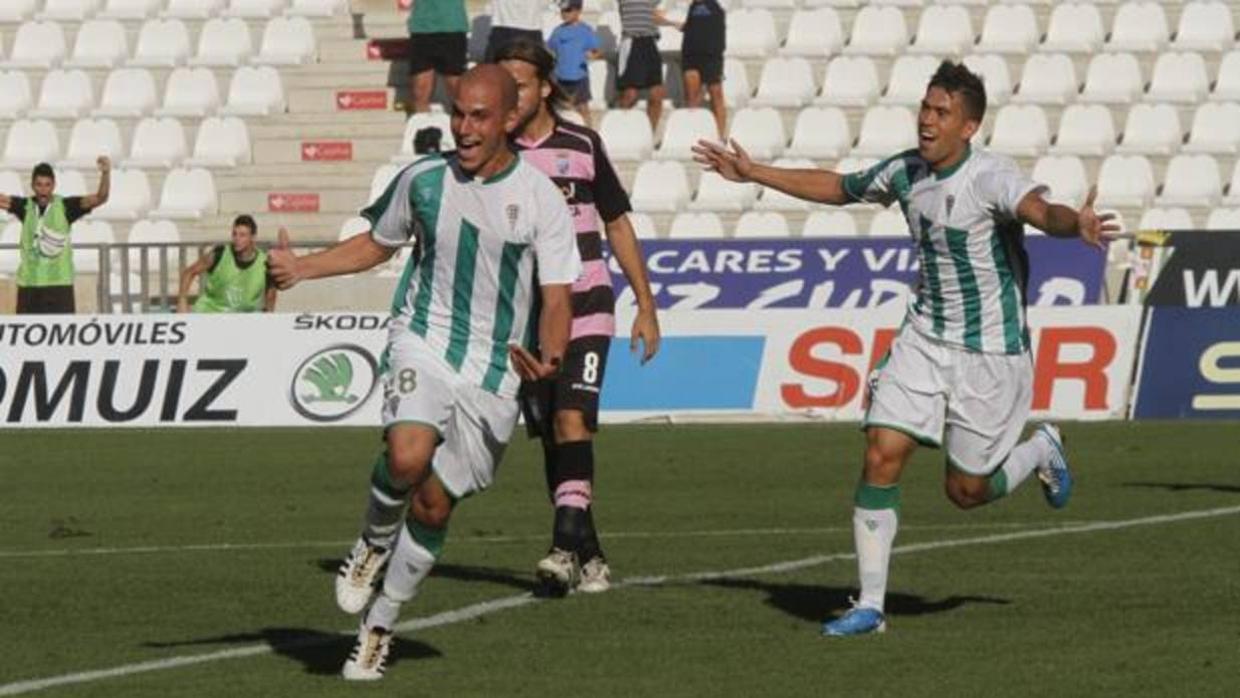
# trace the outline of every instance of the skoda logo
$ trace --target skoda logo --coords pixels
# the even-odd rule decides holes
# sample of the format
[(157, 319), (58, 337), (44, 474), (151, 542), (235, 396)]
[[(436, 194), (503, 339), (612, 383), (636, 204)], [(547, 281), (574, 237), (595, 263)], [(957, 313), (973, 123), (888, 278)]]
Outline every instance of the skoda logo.
[(304, 360), (294, 372), (289, 396), (292, 407), (302, 416), (315, 422), (333, 422), (343, 419), (357, 410), (367, 401), (378, 383), (378, 366), (376, 360), (368, 350), (353, 344), (338, 344), (323, 349)]

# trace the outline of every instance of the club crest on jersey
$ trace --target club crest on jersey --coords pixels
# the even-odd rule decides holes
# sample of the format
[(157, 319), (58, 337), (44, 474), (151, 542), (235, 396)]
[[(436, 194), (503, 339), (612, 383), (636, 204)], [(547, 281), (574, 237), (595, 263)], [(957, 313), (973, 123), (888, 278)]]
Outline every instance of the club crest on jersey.
[(570, 161), (568, 156), (564, 154), (561, 154), (557, 157), (555, 165), (556, 171), (559, 176), (566, 176), (570, 169)]
[(505, 209), (507, 219), (510, 230), (515, 229), (520, 212), (520, 208), (518, 204), (508, 204)]

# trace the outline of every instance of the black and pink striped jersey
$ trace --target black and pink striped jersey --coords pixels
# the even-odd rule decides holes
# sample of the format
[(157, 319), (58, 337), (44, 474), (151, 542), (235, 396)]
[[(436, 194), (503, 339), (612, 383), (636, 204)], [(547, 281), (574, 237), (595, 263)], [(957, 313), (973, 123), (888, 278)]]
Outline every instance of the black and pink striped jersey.
[(613, 221), (631, 210), (631, 204), (606, 153), (601, 139), (594, 130), (557, 119), (555, 130), (539, 142), (518, 138), (515, 143), (524, 160), (549, 176), (565, 196), (575, 225), (578, 247), (584, 271), (572, 290), (573, 323), (572, 338), (601, 335), (611, 337), (615, 330), (615, 297), (603, 251), (602, 227), (605, 223)]

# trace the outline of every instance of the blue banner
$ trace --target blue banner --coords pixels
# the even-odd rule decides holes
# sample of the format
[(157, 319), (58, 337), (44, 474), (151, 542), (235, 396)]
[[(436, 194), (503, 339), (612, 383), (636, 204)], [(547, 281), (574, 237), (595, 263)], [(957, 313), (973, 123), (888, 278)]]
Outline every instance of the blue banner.
[[(910, 239), (823, 238), (766, 240), (643, 240), (642, 245), (656, 302), (660, 309), (867, 308), (902, 300), (919, 273), (917, 256)], [(1073, 240), (1065, 241), (1038, 236), (1025, 239), (1030, 259), (1029, 305), (1081, 305), (1098, 303), (1102, 292), (1106, 253)], [(620, 306), (633, 304), (632, 292), (614, 259), (608, 261)]]
[(1209, 418), (1232, 419), (1240, 418), (1240, 307), (1204, 308), (1154, 307), (1149, 312), (1133, 410), (1134, 418)]

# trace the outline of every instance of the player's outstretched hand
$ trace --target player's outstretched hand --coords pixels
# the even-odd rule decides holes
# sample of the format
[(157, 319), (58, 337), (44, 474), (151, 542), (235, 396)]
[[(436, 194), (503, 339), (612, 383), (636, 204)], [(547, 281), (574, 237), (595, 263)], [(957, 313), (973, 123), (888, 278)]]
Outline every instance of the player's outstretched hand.
[(642, 356), (641, 361), (643, 365), (652, 359), (658, 353), (661, 337), (661, 333), (657, 318), (656, 312), (652, 309), (644, 312), (639, 311), (632, 325), (630, 347), (632, 352), (637, 352), (639, 341), (642, 345)]
[(544, 361), (518, 344), (510, 344), (510, 357), (516, 370), (523, 380), (532, 382), (542, 380), (554, 376), (559, 370), (559, 359)]
[(716, 172), (726, 179), (735, 182), (749, 182), (754, 164), (748, 154), (734, 138), (729, 140), (731, 149), (719, 143), (709, 141), (702, 139), (693, 146), (694, 160), (706, 170)]
[(1090, 187), (1084, 206), (1078, 211), (1078, 223), (1081, 239), (1087, 243), (1099, 248), (1104, 248), (1109, 241), (1120, 231), (1120, 225), (1114, 213), (1104, 213), (1100, 214), (1095, 211), (1094, 204), (1097, 197), (1097, 184)]
[(268, 270), (277, 287), (281, 290), (287, 290), (297, 284), (301, 279), (298, 259), (291, 249), (288, 230), (281, 226), (278, 233), (277, 245), (268, 252)]

